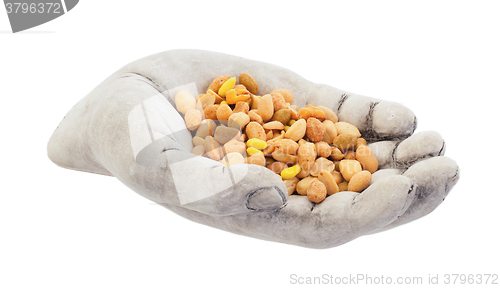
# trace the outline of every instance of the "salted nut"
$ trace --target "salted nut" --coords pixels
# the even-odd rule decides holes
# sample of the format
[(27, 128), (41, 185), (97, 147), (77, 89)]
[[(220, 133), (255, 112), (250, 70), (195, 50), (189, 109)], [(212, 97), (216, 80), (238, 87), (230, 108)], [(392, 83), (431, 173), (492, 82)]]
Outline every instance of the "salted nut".
[(356, 125), (339, 120), (335, 112), (328, 107), (309, 104), (299, 109), (292, 104), (294, 97), (291, 91), (280, 88), (259, 96), (259, 86), (255, 78), (246, 73), (242, 73), (237, 77), (222, 75), (214, 79), (207, 88), (206, 92), (195, 97), (185, 90), (178, 91), (175, 96), (175, 104), (178, 111), (183, 114), (186, 126), (193, 134), (193, 154), (210, 158), (227, 166), (241, 164), (250, 164), (266, 167), (283, 179), (288, 195), (296, 194), (307, 196), (310, 201), (318, 204), (327, 197), (343, 191), (361, 192), (371, 184), (371, 176), (378, 168), (378, 162)]

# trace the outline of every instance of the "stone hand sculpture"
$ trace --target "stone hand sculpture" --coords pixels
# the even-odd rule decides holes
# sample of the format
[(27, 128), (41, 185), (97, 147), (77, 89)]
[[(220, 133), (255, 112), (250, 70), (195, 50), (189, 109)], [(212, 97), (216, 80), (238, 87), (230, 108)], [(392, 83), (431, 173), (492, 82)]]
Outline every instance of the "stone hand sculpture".
[[(390, 229), (417, 219), (431, 212), (442, 202), (459, 178), (459, 169), (454, 161), (444, 156), (444, 141), (437, 132), (413, 133), (416, 127), (416, 118), (410, 110), (400, 104), (357, 95), (328, 86), (313, 83), (286, 69), (265, 63), (213, 52), (194, 50), (173, 50), (153, 55), (128, 64), (109, 77), (71, 109), (53, 134), (48, 144), (48, 155), (53, 162), (64, 168), (112, 176), (139, 194), (190, 220), (235, 233), (262, 239), (313, 248), (326, 248), (338, 246), (363, 235)], [(191, 90), (192, 94), (203, 93), (213, 79), (224, 74), (236, 76), (245, 71), (257, 80), (261, 95), (278, 88), (287, 89), (294, 94), (294, 104), (300, 108), (310, 103), (330, 107), (340, 119), (358, 127), (379, 162), (379, 170), (373, 174), (371, 185), (362, 193), (340, 192), (330, 196), (318, 204), (311, 203), (307, 197), (296, 195), (287, 196), (287, 190), (281, 179), (273, 172), (265, 167), (243, 164), (227, 167), (216, 161), (192, 154), (192, 136), (185, 126), (183, 117), (176, 111), (172, 96), (180, 89)]]

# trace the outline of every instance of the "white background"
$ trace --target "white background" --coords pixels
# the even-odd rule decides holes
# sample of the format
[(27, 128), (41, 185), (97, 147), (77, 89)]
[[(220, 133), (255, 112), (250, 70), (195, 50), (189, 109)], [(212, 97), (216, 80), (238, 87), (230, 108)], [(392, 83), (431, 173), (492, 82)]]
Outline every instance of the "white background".
[[(499, 273), (499, 230), (498, 147), (497, 126), (500, 71), (499, 1), (304, 1), (298, 4), (282, 1), (191, 1), (86, 1), (81, 2), (65, 16), (22, 33), (12, 34), (4, 8), (0, 8), (0, 129), (1, 133), (0, 256), (0, 287), (176, 287), (215, 284), (221, 287), (281, 287), (290, 285), (290, 274), (306, 277), (329, 275), (344, 277), (365, 273), (373, 277), (423, 277), (425, 284), (429, 275), (439, 275), (442, 282), (446, 273)], [(428, 216), (390, 231), (360, 238), (339, 247), (325, 250), (314, 250), (239, 236), (191, 222), (137, 195), (114, 178), (62, 169), (51, 163), (46, 154), (46, 145), (51, 134), (70, 108), (109, 75), (127, 63), (154, 53), (177, 48), (191, 48), (218, 51), (283, 66), (315, 82), (328, 84), (352, 92), (402, 103), (413, 110), (419, 119), (417, 131), (436, 130), (447, 140), (447, 155), (457, 161), (461, 169), (461, 178), (444, 203)]]

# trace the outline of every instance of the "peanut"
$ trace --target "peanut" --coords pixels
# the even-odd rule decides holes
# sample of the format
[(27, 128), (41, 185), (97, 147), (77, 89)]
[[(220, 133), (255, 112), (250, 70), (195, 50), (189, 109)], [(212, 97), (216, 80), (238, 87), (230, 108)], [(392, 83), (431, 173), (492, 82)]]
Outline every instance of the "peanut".
[(351, 160), (356, 160), (356, 153), (354, 151), (350, 150), (348, 150), (344, 155), (344, 159)]
[(274, 93), (280, 93), (283, 97), (286, 103), (292, 103), (294, 98), (292, 93), (290, 91), (283, 89), (276, 89), (272, 91), (271, 94)]
[(345, 122), (337, 122), (335, 124), (337, 131), (338, 134), (348, 134), (353, 135), (357, 138), (359, 138), (361, 135), (357, 127), (349, 123)]
[(321, 182), (316, 179), (311, 182), (309, 187), (306, 192), (308, 197), (311, 202), (318, 203), (322, 202), (325, 198), (327, 194), (326, 186)]
[(289, 139), (282, 139), (274, 141), (274, 145), (276, 149), (281, 150), (283, 153), (291, 155), (295, 155), (296, 154), (298, 149), (299, 149), (299, 145), (295, 142)]
[(194, 138), (193, 136), (192, 142), (194, 146), (203, 145), (204, 145), (204, 140), (205, 142), (204, 138), (203, 138), (196, 136)]
[(207, 90), (211, 90), (215, 92), (218, 92), (220, 88), (223, 84), (225, 82), (230, 78), (230, 75), (223, 75), (214, 79), (209, 86)]
[(195, 109), (189, 109), (185, 114), (184, 116), (186, 125), (187, 128), (192, 131), (196, 129), (200, 126), (202, 119), (202, 114), (199, 110)]
[(322, 140), (326, 131), (326, 130), (322, 123), (317, 119), (313, 117), (309, 117), (307, 120), (306, 125), (306, 134), (309, 139), (310, 140), (314, 142), (318, 142)]
[(322, 110), (325, 114), (325, 119), (333, 122), (334, 123), (338, 122), (338, 117), (330, 108), (323, 106), (318, 106), (318, 108)]
[(344, 158), (344, 154), (336, 147), (332, 147), (331, 149), (331, 153), (330, 158), (334, 160), (342, 160)]
[(254, 78), (247, 74), (247, 73), (243, 73), (239, 75), (239, 83), (243, 85), (247, 88), (249, 92), (253, 94), (257, 94), (258, 90), (258, 85)]
[(284, 98), (280, 93), (276, 92), (270, 94), (272, 98), (273, 102), (274, 111), (278, 111), (282, 109), (287, 109), (288, 107), (285, 102)]
[(298, 153), (298, 158), (299, 164), (304, 172), (302, 173), (306, 173), (309, 174), (311, 169), (314, 164), (317, 155), (315, 147), (315, 145), (311, 143), (307, 142), (302, 145), (299, 146)]
[(247, 163), (249, 164), (253, 164), (261, 166), (265, 166), (266, 160), (263, 153), (256, 153), (252, 155), (247, 159)]
[(249, 139), (256, 138), (261, 140), (266, 141), (267, 139), (264, 129), (259, 123), (255, 122), (250, 122), (246, 127), (246, 133)]
[(196, 101), (194, 97), (191, 93), (186, 90), (181, 90), (176, 93), (175, 97), (175, 101), (176, 109), (183, 114), (185, 114), (188, 110), (196, 108)]
[(204, 145), (197, 145), (199, 146), (195, 146), (192, 150), (191, 153), (195, 154), (196, 155), (200, 156), (204, 154), (206, 149)]
[(378, 168), (378, 161), (368, 146), (359, 146), (357, 150), (356, 151), (356, 160), (358, 160), (364, 168), (366, 170), (370, 172), (370, 173), (374, 173)]
[(246, 151), (246, 147), (245, 143), (239, 141), (235, 139), (233, 139), (224, 144), (223, 148), (225, 152), (225, 153), (230, 154), (228, 153), (236, 152), (242, 154), (244, 154)]
[(336, 136), (337, 138), (337, 132), (335, 124), (331, 121), (329, 120), (322, 121), (325, 128), (325, 134), (322, 140), (329, 144), (332, 144)]
[(220, 105), (217, 110), (216, 112), (217, 120), (221, 121), (228, 120), (229, 118), (233, 113), (231, 108), (227, 105)]
[(230, 152), (232, 153), (228, 153), (222, 160), (222, 162), (225, 166), (229, 166), (237, 164), (243, 164), (245, 163), (245, 159), (240, 153), (234, 152)]
[(306, 132), (306, 128), (307, 124), (306, 125), (306, 120), (302, 119), (301, 119), (297, 121), (292, 125), (291, 125), (287, 132), (285, 133), (285, 137), (294, 141), (298, 141), (302, 138), (303, 138)]
[(249, 105), (245, 102), (237, 102), (233, 111), (233, 113), (237, 113), (242, 112), (246, 114), (248, 114), (249, 110)]
[(200, 138), (204, 139), (208, 136), (213, 136), (214, 133), (217, 126), (215, 122), (214, 121), (209, 119), (206, 119), (202, 121), (195, 135)]
[(204, 108), (203, 111), (206, 119), (218, 120), (217, 119), (217, 111), (219, 107), (218, 103), (213, 105), (210, 105)]
[(215, 104), (215, 95), (210, 93), (206, 93), (208, 94), (203, 94), (202, 97), (200, 97), (199, 101), (201, 102), (203, 110), (207, 106)]
[(348, 191), (348, 182), (344, 182), (346, 181), (342, 182), (339, 185), (338, 183), (339, 190), (340, 192), (344, 191)]
[(309, 187), (312, 181), (314, 181), (318, 179), (315, 177), (306, 177), (298, 182), (296, 188), (297, 193), (301, 195), (307, 195), (307, 190)]
[(363, 191), (365, 189), (369, 186), (371, 182), (372, 176), (370, 172), (365, 170), (357, 173), (353, 175), (348, 184), (348, 191), (359, 192)]
[(322, 141), (315, 143), (317, 153), (320, 157), (324, 157), (327, 158), (331, 155), (332, 147), (329, 146), (326, 142)]
[(281, 173), (281, 171), (287, 168), (288, 168), (287, 164), (282, 162), (276, 161), (267, 166), (267, 168), (273, 171), (274, 173), (279, 174)]
[(256, 122), (261, 125), (263, 124), (263, 121), (261, 116), (254, 111), (256, 110), (251, 110), (248, 112), (249, 118), (250, 116), (250, 121), (255, 122)]
[(292, 177), (294, 178), (284, 180), (285, 187), (287, 188), (288, 196), (292, 195), (296, 188), (297, 184), (299, 181), (300, 180), (296, 177)]
[(224, 144), (233, 139), (236, 139), (240, 137), (240, 130), (234, 128), (222, 126), (220, 126), (216, 128), (214, 135), (215, 141), (216, 139), (219, 144)]
[(316, 159), (309, 172), (312, 176), (316, 176), (317, 177), (322, 170), (325, 170), (331, 173), (334, 169), (334, 165), (333, 162), (325, 158), (321, 157), (317, 159)]
[(271, 95), (268, 94), (263, 96), (259, 99), (257, 113), (261, 116), (263, 121), (266, 122), (270, 119), (272, 118), (274, 111), (273, 104), (273, 100)]
[(367, 143), (365, 139), (363, 138), (358, 138), (355, 145), (354, 150), (355, 151), (361, 146), (367, 146)]
[(305, 107), (298, 110), (298, 112), (300, 119), (304, 119), (306, 120), (311, 117), (317, 118), (319, 120), (323, 121), (325, 118), (325, 113), (320, 109), (316, 107), (312, 106), (307, 106), (309, 107)]
[(282, 130), (284, 129), (284, 125), (280, 122), (278, 121), (272, 121), (264, 124), (263, 127), (265, 129), (271, 129)]
[(318, 180), (324, 184), (328, 195), (332, 195), (339, 192), (339, 188), (334, 177), (329, 171), (323, 170), (319, 173), (318, 178)]
[(246, 114), (242, 112), (237, 112), (239, 113), (234, 113), (229, 117), (228, 126), (242, 130), (250, 121), (250, 117)]
[(205, 139), (205, 143), (204, 144), (207, 156), (213, 160), (220, 160), (222, 156), (222, 150), (218, 142), (211, 136), (207, 136)]
[(340, 171), (343, 177), (346, 181), (350, 181), (351, 177), (355, 174), (362, 171), (362, 168), (360, 164), (357, 160), (341, 160), (339, 165), (340, 167)]

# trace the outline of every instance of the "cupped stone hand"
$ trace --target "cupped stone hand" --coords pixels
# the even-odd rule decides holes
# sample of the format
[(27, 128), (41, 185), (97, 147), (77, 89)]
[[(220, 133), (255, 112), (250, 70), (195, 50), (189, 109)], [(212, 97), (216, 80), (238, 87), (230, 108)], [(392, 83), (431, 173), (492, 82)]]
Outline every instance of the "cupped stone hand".
[[(260, 62), (213, 52), (193, 50), (176, 50), (161, 53), (141, 59), (123, 67), (104, 81), (70, 110), (50, 139), (48, 146), (48, 157), (59, 166), (71, 169), (113, 176), (139, 194), (190, 220), (235, 233), (262, 239), (315, 248), (326, 248), (340, 245), (363, 235), (382, 231), (410, 222), (431, 212), (442, 202), (459, 178), (458, 166), (454, 161), (444, 156), (444, 141), (436, 131), (413, 134), (416, 127), (416, 118), (410, 110), (400, 104), (352, 94), (326, 85), (315, 84), (286, 69)], [(372, 183), (363, 193), (340, 192), (330, 196), (318, 204), (311, 203), (307, 197), (296, 195), (287, 196), (287, 190), (281, 179), (269, 169), (254, 165), (240, 164), (227, 167), (216, 161), (192, 154), (192, 137), (181, 116), (174, 107), (173, 96), (181, 89), (190, 91), (194, 95), (202, 93), (214, 78), (226, 74), (236, 76), (244, 72), (252, 75), (259, 84), (259, 94), (262, 95), (278, 88), (288, 89), (294, 96), (294, 104), (300, 108), (309, 103), (326, 106), (336, 112), (340, 120), (351, 123), (358, 127), (378, 160), (380, 169), (373, 174)]]

